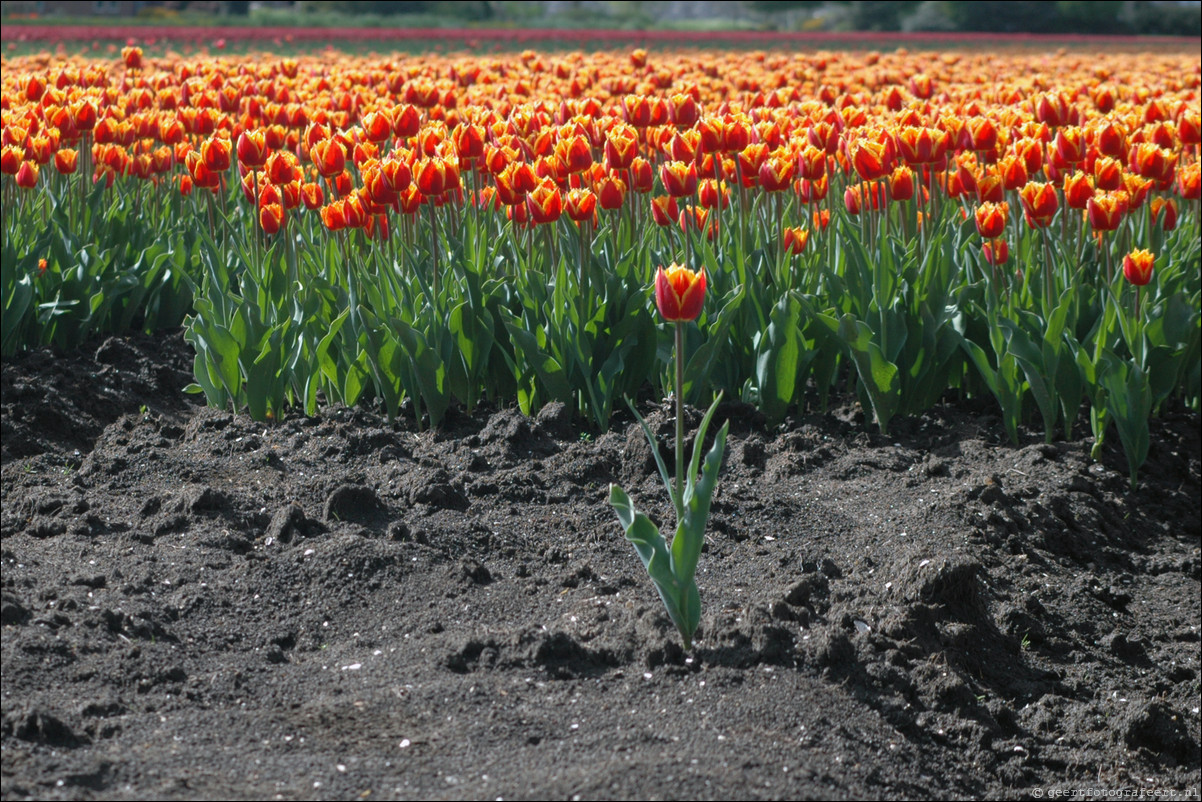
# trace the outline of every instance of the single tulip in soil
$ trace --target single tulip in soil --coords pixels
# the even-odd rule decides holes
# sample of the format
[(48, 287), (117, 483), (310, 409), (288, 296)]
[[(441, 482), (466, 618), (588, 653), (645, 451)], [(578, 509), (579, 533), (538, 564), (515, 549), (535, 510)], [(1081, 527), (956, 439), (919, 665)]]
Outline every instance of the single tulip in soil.
[(702, 464), (702, 449), (707, 430), (721, 397), (710, 406), (698, 430), (687, 472), (684, 465), (683, 410), (683, 326), (699, 316), (703, 304), (706, 286), (705, 274), (675, 265), (657, 271), (655, 286), (656, 305), (664, 319), (675, 324), (676, 415), (675, 448), (676, 462), (675, 483), (670, 477), (651, 430), (631, 404), (632, 409), (650, 443), (661, 476), (672, 500), (676, 515), (676, 530), (670, 544), (645, 514), (637, 511), (628, 495), (618, 485), (611, 485), (610, 499), (628, 539), (635, 547), (687, 649), (691, 649), (694, 634), (700, 622), (700, 599), (695, 577), (713, 493), (724, 454), (729, 422), (723, 425)]

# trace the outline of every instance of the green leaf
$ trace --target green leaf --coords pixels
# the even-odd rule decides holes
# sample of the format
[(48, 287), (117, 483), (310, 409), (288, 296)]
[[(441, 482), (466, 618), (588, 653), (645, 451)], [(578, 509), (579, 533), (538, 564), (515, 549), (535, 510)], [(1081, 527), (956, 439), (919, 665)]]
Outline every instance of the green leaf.
[(756, 385), (759, 392), (759, 402), (769, 424), (774, 425), (783, 418), (795, 395), (800, 369), (802, 342), (800, 320), (802, 304), (790, 293), (783, 298), (771, 309), (769, 325), (759, 338), (756, 357)]
[(537, 378), (542, 390), (550, 400), (569, 401), (572, 394), (571, 389), (561, 363), (541, 348), (535, 335), (513, 323), (506, 321), (506, 328), (515, 346), (515, 353), (520, 353)]
[(716, 400), (697, 434), (690, 474), (690, 481), (685, 490), (683, 521), (678, 526), (672, 545), (676, 573), (681, 582), (690, 581), (694, 578), (704, 539), (713, 494), (724, 455), (730, 421), (724, 423), (707, 455), (699, 478), (694, 482), (706, 426), (717, 405)]
[(671, 619), (678, 629), (687, 648), (691, 648), (692, 638), (699, 622), (700, 608), (699, 594), (694, 582), (681, 583), (672, 568), (672, 560), (663, 536), (646, 515), (636, 511), (628, 495), (618, 485), (610, 485), (610, 503), (617, 515), (627, 540), (631, 542), (658, 592)]

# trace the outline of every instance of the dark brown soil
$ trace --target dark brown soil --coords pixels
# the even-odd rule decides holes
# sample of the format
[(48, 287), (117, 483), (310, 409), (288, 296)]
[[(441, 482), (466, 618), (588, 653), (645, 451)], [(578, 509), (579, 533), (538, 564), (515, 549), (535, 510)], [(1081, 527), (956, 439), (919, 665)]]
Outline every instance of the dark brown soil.
[[(857, 414), (800, 417), (769, 431), (743, 406), (725, 406), (733, 428), (699, 576), (704, 609), (697, 648), (687, 655), (606, 500), (614, 481), (662, 523), (671, 510), (640, 430), (623, 417), (604, 435), (581, 429), (562, 406), (529, 419), (510, 409), (458, 415), (433, 433), (356, 408), (266, 425), (203, 406), (178, 391), (190, 380), (191, 353), (178, 335), (112, 339), (76, 355), (36, 352), (3, 362), (3, 625), (2, 794), (4, 799), (382, 799), (605, 798), (650, 799), (1032, 798), (1034, 789), (1198, 790), (1200, 771), (1200, 441), (1198, 415), (1174, 410), (1157, 419), (1140, 489), (1131, 493), (1117, 443), (1095, 464), (1087, 441), (1010, 445), (989, 405), (940, 407), (882, 437)], [(668, 408), (647, 407), (651, 424), (668, 437)]]

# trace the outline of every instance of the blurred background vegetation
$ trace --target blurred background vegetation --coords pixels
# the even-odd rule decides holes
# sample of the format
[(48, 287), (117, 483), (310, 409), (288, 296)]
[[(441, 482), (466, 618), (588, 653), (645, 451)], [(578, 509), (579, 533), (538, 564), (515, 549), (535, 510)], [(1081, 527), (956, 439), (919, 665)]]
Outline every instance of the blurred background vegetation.
[(955, 32), (1202, 36), (1202, 1), (1061, 0), (1057, 2), (1012, 0), (908, 0), (847, 2), (838, 0), (745, 0), (741, 2), (712, 2), (705, 0), (647, 0), (643, 2), (606, 2), (602, 0), (552, 0), (546, 3), (517, 0), (386, 0), (330, 2), (305, 0), (202, 0), (90, 2), (78, 0), (5, 0), (0, 3), (0, 19), (6, 24), (30, 20), (39, 23), (229, 25), (340, 27), (454, 27), (733, 31), (850, 31)]

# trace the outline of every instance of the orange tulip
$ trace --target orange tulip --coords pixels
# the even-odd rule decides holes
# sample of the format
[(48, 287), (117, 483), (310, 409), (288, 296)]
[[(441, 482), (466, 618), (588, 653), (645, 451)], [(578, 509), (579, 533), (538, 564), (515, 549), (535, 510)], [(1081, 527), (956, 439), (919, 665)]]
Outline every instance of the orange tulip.
[(1105, 156), (1101, 156), (1094, 161), (1093, 171), (1094, 184), (1097, 189), (1108, 191), (1120, 189), (1123, 183), (1121, 163), (1116, 159)]
[(928, 164), (938, 161), (948, 152), (948, 139), (946, 131), (924, 127), (905, 127), (896, 136), (897, 148), (902, 159), (911, 165), (921, 165)]
[(1141, 208), (1146, 200), (1151, 189), (1154, 183), (1152, 179), (1144, 178), (1138, 175), (1127, 173), (1124, 176), (1124, 188), (1128, 195), (1129, 199), (1129, 208), (1132, 210)]
[(537, 178), (532, 168), (524, 162), (516, 162), (510, 164), (495, 177), (496, 194), (498, 202), (506, 206), (512, 206), (524, 202), (526, 196), (538, 183)]
[(71, 103), (69, 107), (70, 120), (74, 129), (80, 131), (92, 131), (97, 122), (97, 108), (91, 101), (85, 99)]
[(1202, 195), (1202, 169), (1197, 162), (1192, 162), (1178, 170), (1176, 183), (1178, 194), (1185, 200), (1198, 200)]
[(768, 158), (770, 150), (766, 144), (753, 142), (736, 154), (736, 160), (743, 177), (745, 185), (749, 186), (758, 182), (758, 175), (760, 168)]
[(984, 241), (982, 248), (983, 256), (988, 263), (994, 266), (999, 266), (1005, 263), (1008, 259), (1009, 253), (1008, 244), (1003, 238)]
[(36, 102), (40, 101), (47, 88), (46, 84), (42, 77), (37, 75), (30, 75), (26, 80), (24, 86), (24, 94), (27, 99), (32, 102)]
[(624, 202), (626, 193), (626, 183), (619, 178), (610, 176), (598, 182), (595, 189), (601, 209), (610, 210), (620, 209)]
[(863, 181), (874, 181), (887, 175), (890, 171), (889, 165), (887, 161), (888, 155), (884, 144), (872, 141), (860, 140), (851, 151), (850, 156), (852, 165)]
[(697, 149), (701, 154), (712, 154), (722, 150), (723, 146), (725, 126), (720, 118), (709, 116), (704, 116), (698, 120), (695, 129), (698, 133)]
[(1149, 205), (1152, 220), (1154, 224), (1158, 224), (1165, 231), (1172, 231), (1177, 228), (1178, 208), (1175, 200), (1156, 197), (1152, 199)]
[(578, 135), (566, 140), (561, 140), (557, 143), (555, 153), (562, 161), (568, 173), (577, 173), (588, 169), (593, 163), (592, 151), (587, 138), (582, 135)]
[(323, 207), (320, 212), (323, 223), (330, 231), (337, 231), (347, 227), (346, 216), (345, 203), (344, 199), (338, 199)]
[(220, 174), (208, 168), (201, 155), (198, 151), (189, 151), (184, 162), (195, 186), (215, 190), (220, 186)]
[(1069, 115), (1068, 105), (1061, 92), (1041, 94), (1036, 100), (1034, 110), (1036, 120), (1054, 128), (1068, 123)]
[(921, 73), (911, 76), (909, 83), (911, 93), (916, 97), (924, 100), (930, 98), (934, 92), (934, 88), (932, 78), (928, 75)]
[(695, 271), (683, 266), (672, 264), (666, 270), (661, 267), (657, 269), (655, 280), (655, 296), (657, 309), (667, 322), (685, 322), (694, 320), (700, 315), (704, 302), (706, 290), (706, 276), (704, 270)]
[(663, 163), (660, 169), (660, 177), (666, 192), (673, 197), (683, 197), (692, 195), (697, 191), (698, 181), (696, 164), (676, 161)]
[(738, 116), (725, 121), (723, 132), (723, 150), (728, 153), (735, 153), (743, 151), (751, 142), (751, 130), (750, 121), (744, 116)]
[(826, 175), (827, 165), (827, 156), (825, 151), (808, 144), (798, 156), (798, 171), (802, 179), (815, 180), (820, 179)]
[(31, 189), (35, 187), (37, 183), (39, 175), (39, 168), (36, 163), (29, 161), (23, 161), (15, 176), (17, 186), (24, 189)]
[(998, 238), (1004, 231), (1009, 217), (1009, 203), (1003, 203), (984, 202), (975, 210), (975, 221), (978, 232), (983, 239), (990, 240)]
[(724, 208), (728, 207), (730, 202), (730, 191), (726, 183), (710, 178), (700, 182), (698, 190), (698, 198), (700, 205), (707, 209)]
[(844, 195), (845, 208), (849, 214), (855, 216), (860, 214), (862, 209), (862, 194), (860, 185), (851, 185), (846, 188)]
[(630, 187), (633, 191), (644, 194), (652, 191), (654, 187), (654, 173), (651, 164), (642, 157), (636, 157), (631, 163), (629, 171), (630, 177)]
[(303, 172), (299, 166), (297, 158), (294, 154), (288, 151), (277, 151), (270, 154), (265, 160), (264, 169), (270, 182), (277, 184), (284, 184), (303, 177)]
[(1001, 176), (996, 170), (988, 169), (976, 177), (977, 192), (978, 201), (999, 203), (1003, 202), (1005, 187)]
[(328, 178), (341, 174), (346, 169), (346, 152), (342, 143), (335, 139), (323, 139), (313, 144), (310, 148), (310, 157), (322, 176)]
[(423, 199), (422, 195), (416, 186), (411, 184), (407, 189), (399, 192), (399, 208), (402, 213), (408, 215), (415, 215), (420, 209)]
[(805, 249), (808, 242), (809, 234), (809, 230), (799, 227), (786, 227), (782, 233), (782, 246), (785, 252), (795, 255), (801, 254)]
[(595, 220), (596, 215), (597, 195), (589, 189), (573, 188), (567, 194), (564, 204), (564, 209), (570, 219), (578, 223)]
[(825, 175), (818, 179), (812, 180), (803, 179), (796, 183), (795, 187), (799, 197), (804, 203), (811, 204), (820, 202), (825, 198), (829, 190), (829, 178)]
[(680, 214), (675, 199), (667, 195), (652, 197), (651, 208), (653, 221), (659, 226), (664, 227), (672, 224)]
[(421, 125), (421, 113), (412, 105), (399, 106), (393, 111), (392, 118), (393, 134), (403, 139), (417, 135)]
[(1069, 126), (1057, 131), (1054, 141), (1054, 153), (1062, 164), (1072, 166), (1084, 161), (1087, 148), (1084, 130), (1075, 126)]
[(359, 142), (354, 145), (351, 156), (353, 162), (356, 167), (361, 169), (367, 162), (377, 160), (379, 155), (379, 146), (374, 143), (369, 142)]
[(690, 94), (675, 94), (670, 98), (671, 114), (672, 121), (677, 127), (687, 129), (692, 128), (698, 121), (700, 117), (700, 109), (695, 98)]
[(6, 144), (0, 150), (0, 172), (7, 175), (15, 175), (20, 169), (24, 161), (24, 148), (20, 146)]
[(385, 112), (373, 111), (364, 115), (361, 121), (364, 134), (368, 141), (379, 144), (387, 141), (392, 135), (392, 121)]
[(231, 150), (230, 141), (219, 136), (215, 135), (202, 142), (200, 150), (201, 156), (206, 167), (211, 171), (219, 174), (229, 169), (231, 165)]
[(78, 150), (72, 149), (61, 149), (55, 152), (54, 161), (56, 170), (62, 175), (73, 174), (77, 171), (78, 165)]
[(605, 166), (612, 171), (629, 168), (638, 153), (638, 143), (637, 132), (631, 127), (624, 125), (619, 125), (610, 130), (607, 134), (604, 149), (604, 156)]
[(1131, 147), (1128, 156), (1128, 166), (1131, 171), (1143, 177), (1162, 182), (1172, 181), (1175, 169), (1175, 161), (1171, 153), (1150, 142), (1141, 142)]
[(250, 202), (254, 203), (256, 200), (256, 195), (257, 187), (263, 187), (266, 183), (266, 175), (261, 171), (248, 171), (241, 179), (240, 184), (245, 198)]
[(1017, 142), (1014, 147), (1014, 152), (1017, 157), (1021, 158), (1028, 176), (1033, 175), (1043, 169), (1044, 159), (1043, 144), (1037, 139), (1027, 138)]
[(285, 219), (285, 214), (283, 206), (277, 202), (260, 206), (259, 213), (259, 222), (262, 229), (269, 235), (274, 235), (283, 227)]
[(1135, 250), (1125, 255), (1123, 263), (1123, 270), (1125, 278), (1132, 284), (1136, 286), (1145, 286), (1151, 281), (1154, 265), (1154, 257), (1152, 253), (1146, 250)]
[(645, 128), (652, 124), (652, 117), (651, 98), (639, 95), (627, 95), (620, 101), (625, 120), (628, 124), (637, 128)]
[(448, 179), (447, 163), (442, 157), (420, 159), (414, 167), (414, 180), (420, 192), (427, 197), (440, 195), (449, 188)]
[(993, 151), (997, 144), (998, 135), (992, 119), (985, 117), (974, 117), (966, 121), (961, 133), (961, 145), (967, 149), (980, 152), (986, 152)]
[(526, 201), (531, 219), (536, 224), (550, 223), (558, 220), (562, 213), (563, 208), (561, 192), (557, 184), (551, 179), (545, 179), (526, 196)]
[(708, 239), (712, 241), (716, 234), (716, 226), (709, 222), (709, 210), (699, 206), (692, 206), (679, 210), (678, 221), (683, 231), (688, 232), (689, 230), (704, 231)]
[(1094, 195), (1095, 190), (1092, 178), (1081, 171), (1077, 171), (1071, 175), (1065, 177), (1064, 184), (1065, 203), (1069, 208), (1078, 209), (1085, 209), (1088, 202)]
[(407, 189), (412, 181), (412, 174), (409, 164), (401, 158), (397, 157), (395, 150), (393, 154), (386, 158), (380, 164), (380, 169), (385, 181), (394, 192), (401, 192)]
[(248, 167), (255, 168), (262, 167), (267, 160), (268, 152), (266, 141), (266, 133), (261, 129), (242, 131), (237, 141), (236, 151), (239, 162)]
[(316, 210), (320, 208), (324, 205), (324, 192), (320, 184), (311, 182), (300, 185), (300, 196), (303, 203), (308, 210)]
[(1020, 198), (1028, 224), (1037, 228), (1047, 227), (1051, 222), (1059, 207), (1059, 200), (1053, 185), (1039, 182), (1030, 182), (1020, 190)]
[(342, 172), (328, 179), (332, 191), (336, 197), (343, 198), (348, 197), (354, 188), (354, 184), (350, 172), (345, 169)]
[(1128, 150), (1126, 134), (1121, 126), (1113, 120), (1106, 120), (1092, 130), (1094, 144), (1099, 154), (1120, 160), (1126, 157)]
[(905, 165), (896, 167), (889, 177), (890, 196), (893, 200), (900, 201), (912, 200), (915, 193), (915, 181), (913, 171)]
[(112, 117), (105, 117), (98, 120), (93, 129), (93, 142), (97, 144), (108, 144), (120, 141), (120, 121)]
[(700, 136), (695, 130), (672, 132), (664, 149), (666, 153), (673, 161), (692, 162), (696, 160), (698, 153), (698, 144)]
[(1128, 210), (1128, 197), (1126, 192), (1119, 191), (1115, 192), (1103, 192), (1095, 194), (1087, 203), (1087, 217), (1091, 227), (1096, 231), (1112, 231), (1117, 229)]
[(789, 188), (795, 169), (795, 161), (785, 155), (771, 155), (761, 165), (758, 172), (759, 184), (766, 192), (778, 192)]
[(531, 223), (528, 206), (524, 203), (506, 206), (506, 212), (507, 218), (513, 222), (516, 226), (523, 227), (530, 227)]

